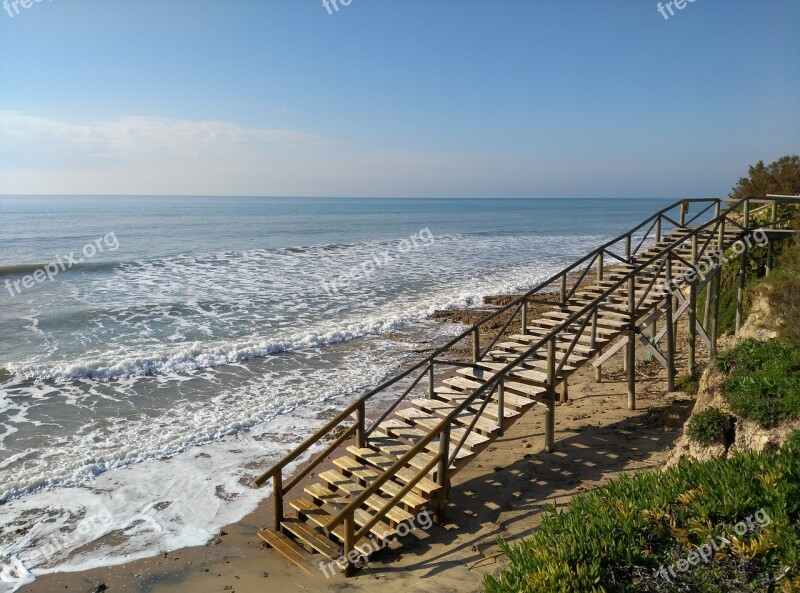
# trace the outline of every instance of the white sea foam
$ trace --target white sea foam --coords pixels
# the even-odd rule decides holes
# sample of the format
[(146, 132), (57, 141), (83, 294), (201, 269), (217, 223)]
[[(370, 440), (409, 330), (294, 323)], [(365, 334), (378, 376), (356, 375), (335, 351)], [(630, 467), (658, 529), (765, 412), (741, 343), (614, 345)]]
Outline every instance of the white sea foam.
[[(33, 575), (119, 563), (163, 550), (204, 543), (218, 527), (239, 519), (265, 495), (240, 483), (250, 462), (265, 467), (320, 422), (320, 415), (341, 405), (338, 400), (383, 380), (405, 361), (416, 361), (420, 355), (408, 352), (423, 346), (381, 338), (427, 318), (433, 310), (480, 304), (484, 296), (527, 289), (559, 269), (571, 255), (600, 242), (597, 237), (559, 238), (559, 242), (528, 237), (449, 237), (408, 256), (359, 283), (331, 295), (324, 294), (320, 283), (372, 256), (382, 243), (291, 250), (234, 252), (122, 263), (96, 276), (65, 275), (58, 285), (58, 303), (36, 302), (36, 313), (16, 328), (21, 346), (4, 365), (17, 376), (3, 384), (0, 477), (0, 519), (10, 523), (28, 521), (26, 536), (13, 541), (0, 538), (0, 555), (16, 556)], [(43, 562), (33, 553), (59, 533), (74, 533), (82, 518), (110, 515), (108, 523), (96, 523)], [(465, 275), (463, 269), (485, 270), (488, 262), (503, 259), (504, 254), (514, 254), (520, 260), (482, 274)], [(104, 543), (104, 535), (123, 535), (121, 544)], [(22, 436), (39, 445), (17, 450)], [(99, 547), (90, 552), (78, 549), (90, 541)]]

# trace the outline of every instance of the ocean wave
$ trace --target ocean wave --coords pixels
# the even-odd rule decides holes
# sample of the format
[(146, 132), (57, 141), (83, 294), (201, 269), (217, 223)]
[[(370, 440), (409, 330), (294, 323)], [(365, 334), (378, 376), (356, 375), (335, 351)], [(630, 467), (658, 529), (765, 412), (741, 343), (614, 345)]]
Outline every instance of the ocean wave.
[(212, 344), (195, 343), (178, 349), (148, 356), (134, 356), (111, 360), (105, 359), (39, 364), (9, 364), (9, 371), (22, 378), (59, 381), (82, 380), (97, 380), (104, 381), (136, 377), (191, 372), (199, 369), (241, 363), (249, 360), (286, 352), (319, 348), (363, 337), (395, 331), (407, 323), (419, 320), (427, 315), (414, 315), (379, 320), (356, 327), (349, 327), (318, 334), (294, 335), (284, 339)]
[(48, 262), (35, 264), (19, 264), (0, 266), (0, 278), (11, 276), (21, 276), (31, 274), (39, 270), (46, 270), (46, 266), (57, 265), (57, 274), (62, 274), (79, 269), (100, 271), (113, 269), (125, 263), (121, 261), (82, 261), (81, 257), (78, 257), (75, 264), (71, 265), (67, 257), (62, 257), (63, 267), (58, 265), (58, 260), (52, 260)]

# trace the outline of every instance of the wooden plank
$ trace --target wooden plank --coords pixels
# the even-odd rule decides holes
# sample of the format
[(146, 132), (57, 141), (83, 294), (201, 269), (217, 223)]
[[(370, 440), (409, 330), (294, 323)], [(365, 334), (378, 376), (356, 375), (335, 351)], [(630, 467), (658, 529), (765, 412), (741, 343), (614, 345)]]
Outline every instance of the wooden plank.
[[(397, 438), (382, 432), (376, 429), (370, 437), (370, 448), (374, 448), (378, 449), (385, 454), (396, 457), (395, 461), (407, 453), (410, 448), (408, 443)], [(438, 444), (436, 441), (433, 446), (426, 447), (426, 451), (420, 452), (408, 460), (408, 465), (419, 470), (424, 470), (427, 465), (438, 451)], [(423, 495), (425, 494), (417, 490), (417, 493)], [(450, 467), (455, 470), (455, 465)], [(435, 471), (431, 474), (435, 475)]]
[[(342, 471), (352, 475), (363, 482), (365, 486), (371, 482), (378, 479), (384, 473), (375, 470), (362, 462), (349, 457), (341, 457), (333, 461)], [(391, 480), (387, 481), (381, 488), (381, 491), (389, 497), (394, 497), (400, 492), (403, 486), (412, 480), (403, 480), (398, 474), (395, 478), (402, 482), (401, 486)], [(416, 509), (422, 507), (427, 503), (427, 499), (416, 494), (412, 491), (403, 497), (402, 502), (410, 508)], [(409, 471), (404, 476), (419, 474)]]
[[(378, 428), (386, 434), (397, 437), (410, 443), (414, 444), (426, 436), (429, 432), (411, 427), (408, 424), (397, 419), (390, 419), (383, 422)], [(458, 454), (457, 459), (474, 457), (474, 454), (467, 448), (463, 448)], [(431, 442), (429, 450), (437, 450), (439, 445), (435, 442)]]
[[(519, 412), (525, 412), (536, 403), (540, 403), (539, 399), (535, 400), (521, 396), (509, 391), (509, 387), (507, 383), (504, 399), (506, 405), (505, 409), (511, 408)], [(468, 398), (471, 394), (462, 392), (454, 392), (437, 388), (434, 392), (438, 397), (447, 401), (451, 401), (458, 405)], [(476, 401), (471, 407), (478, 409), (482, 402)], [(491, 400), (497, 402), (496, 393)], [(492, 405), (488, 403), (487, 409)]]
[[(398, 459), (392, 459), (369, 447), (361, 448), (354, 446), (350, 446), (346, 449), (359, 460), (380, 470), (384, 470), (392, 466)], [(441, 489), (441, 486), (435, 482), (427, 478), (423, 478), (417, 483), (415, 488), (425, 492), (425, 498), (429, 499)], [(401, 469), (398, 473), (398, 477), (406, 484), (412, 481), (419, 473), (409, 469)], [(431, 462), (432, 458), (423, 453), (422, 456), (427, 457), (426, 464)], [(408, 446), (404, 448), (408, 451)], [(397, 455), (398, 458), (403, 455)]]
[[(454, 390), (451, 392), (444, 387), (435, 390), (435, 398), (426, 400), (426, 402), (430, 402), (432, 411), (438, 409), (433, 407), (436, 404), (445, 405), (451, 410), (466, 399), (467, 396), (462, 392)], [(496, 396), (491, 403), (484, 409), (484, 414), (495, 421), (499, 418), (498, 413), (498, 401)], [(515, 419), (521, 415), (521, 412), (509, 407), (504, 407), (504, 418), (509, 419)], [(465, 413), (470, 414), (476, 412), (480, 407), (480, 401), (476, 405), (474, 404), (467, 407)]]
[[(338, 509), (344, 508), (350, 501), (320, 484), (312, 484), (303, 489), (314, 499)], [(413, 515), (405, 510), (402, 506), (395, 506), (387, 512), (386, 517), (396, 525), (409, 520), (413, 518)], [(365, 499), (366, 506), (377, 512), (382, 511), (391, 499), (373, 495)]]
[[(342, 471), (327, 470), (319, 474), (320, 479), (353, 497), (359, 496), (365, 488), (367, 483), (376, 479), (380, 474), (370, 470), (355, 459), (344, 457), (334, 460), (334, 464)], [(401, 500), (408, 508), (415, 509), (420, 508), (426, 504), (427, 500), (412, 492)], [(390, 480), (381, 488), (381, 492), (389, 497), (394, 496), (401, 488)], [(351, 473), (353, 477), (346, 475)]]
[(271, 529), (265, 529), (258, 532), (258, 536), (271, 547), (305, 573), (313, 576), (312, 567), (308, 559), (309, 553), (293, 540)]
[[(530, 382), (533, 384), (546, 385), (547, 375), (539, 371), (531, 370), (527, 370), (518, 366), (519, 370), (512, 370), (507, 376), (507, 378), (525, 382)], [(494, 370), (483, 368), (459, 368), (456, 372), (462, 376), (484, 382), (488, 381), (497, 374)]]
[(302, 542), (329, 559), (339, 558), (342, 554), (342, 547), (336, 544), (326, 537), (322, 531), (302, 521), (296, 517), (286, 517), (282, 523), (282, 528), (289, 532)]
[[(428, 430), (433, 430), (441, 422), (441, 418), (435, 416), (421, 410), (413, 408), (406, 408), (397, 412), (397, 415), (414, 424)], [(451, 439), (459, 443), (466, 433), (466, 436), (465, 445), (474, 450), (490, 442), (490, 438), (474, 431), (467, 433), (465, 428), (454, 428), (451, 428)]]
[[(305, 498), (299, 498), (293, 500), (288, 504), (300, 514), (307, 517), (311, 521), (324, 529), (334, 516), (325, 509), (326, 504), (321, 506), (314, 504), (312, 500)], [(383, 521), (379, 521), (369, 530), (375, 537), (382, 541), (395, 539), (397, 534), (395, 530), (389, 525)], [(354, 519), (357, 526), (365, 526), (374, 516), (363, 509), (355, 509), (354, 514)], [(332, 531), (335, 536), (344, 542), (342, 524)], [(365, 539), (361, 542), (369, 541)]]
[[(416, 399), (411, 401), (412, 406), (418, 409), (437, 415), (439, 420), (447, 416), (455, 409), (454, 405), (435, 399), (429, 399)], [(489, 412), (490, 403), (485, 410), (483, 416), (477, 419), (475, 423), (475, 429), (480, 431), (487, 436), (495, 436), (499, 429), (497, 422), (497, 415)], [(454, 420), (457, 425), (464, 426), (469, 426), (472, 421), (475, 417), (475, 410), (466, 409), (455, 416)], [(518, 414), (518, 412), (508, 410), (514, 414)]]

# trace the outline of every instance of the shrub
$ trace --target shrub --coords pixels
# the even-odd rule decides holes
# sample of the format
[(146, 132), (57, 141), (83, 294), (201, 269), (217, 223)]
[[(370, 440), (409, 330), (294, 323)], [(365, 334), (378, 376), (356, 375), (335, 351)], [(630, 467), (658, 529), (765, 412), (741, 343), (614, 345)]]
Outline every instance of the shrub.
[(790, 343), (780, 340), (771, 340), (764, 342), (746, 340), (724, 355), (717, 357), (715, 363), (719, 369), (729, 374), (723, 388), (726, 397), (733, 411), (739, 416), (753, 420), (765, 429), (774, 426), (783, 420), (800, 416), (800, 352)]
[(709, 408), (692, 416), (688, 422), (686, 431), (688, 436), (692, 439), (705, 445), (718, 444), (723, 444), (733, 424), (733, 418), (716, 408)]
[[(515, 546), (500, 542), (511, 564), (496, 577), (487, 576), (484, 583), (487, 593), (677, 592), (682, 591), (772, 591), (774, 577), (786, 566), (794, 566), (800, 559), (800, 455), (789, 445), (770, 455), (749, 452), (707, 462), (686, 461), (666, 471), (644, 472), (615, 479), (599, 489), (574, 497), (562, 511), (550, 505), (536, 533)], [(734, 534), (734, 525), (759, 512), (770, 519), (737, 539), (735, 543), (721, 547), (708, 561), (689, 568), (668, 581), (658, 574), (661, 567), (671, 566), (717, 536)]]

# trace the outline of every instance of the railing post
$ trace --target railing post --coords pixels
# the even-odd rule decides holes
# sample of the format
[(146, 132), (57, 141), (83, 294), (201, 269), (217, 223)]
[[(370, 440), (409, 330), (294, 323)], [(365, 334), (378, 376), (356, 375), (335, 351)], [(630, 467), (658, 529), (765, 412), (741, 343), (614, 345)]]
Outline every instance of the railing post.
[(715, 203), (715, 212), (714, 217), (717, 218), (720, 216), (721, 212), (721, 200), (716, 198)]
[[(665, 318), (666, 328), (667, 352), (667, 388), (669, 392), (675, 391), (675, 332), (673, 322), (673, 309), (674, 301), (671, 291), (665, 300), (666, 304)], [(667, 285), (672, 287), (672, 256), (670, 252), (667, 256), (666, 275)]]
[(473, 363), (479, 362), (480, 358), (480, 332), (479, 327), (476, 326), (473, 330), (473, 342), (472, 346), (473, 350)]
[(690, 374), (695, 372), (696, 364), (696, 350), (697, 328), (697, 279), (695, 278), (690, 285), (689, 306), (689, 329), (689, 339), (688, 365)]
[(524, 299), (521, 308), (521, 335), (527, 335), (527, 328), (528, 306), (527, 299)]
[(604, 252), (601, 251), (598, 256), (597, 263), (597, 278), (598, 282), (602, 282), (604, 279)]
[(429, 394), (428, 392), (429, 399), (434, 399), (435, 395), (435, 380), (434, 359), (432, 358), (430, 362), (428, 370), (429, 378)]
[(554, 335), (548, 343), (547, 362), (547, 377), (548, 391), (547, 406), (545, 414), (545, 452), (553, 452), (554, 448), (554, 430), (555, 424), (554, 420), (555, 412), (555, 371), (556, 363), (555, 359), (556, 353), (556, 339)]
[(449, 460), (450, 432), (450, 422), (447, 422), (444, 426), (440, 435), (439, 448), (439, 463), (437, 473), (437, 482), (440, 487), (438, 494), (436, 513), (435, 517), (437, 524), (442, 525), (445, 520), (448, 484)]
[(356, 437), (357, 445), (360, 449), (366, 447), (366, 405), (364, 400), (361, 400), (357, 409), (357, 422)]
[(629, 410), (636, 410), (636, 390), (635, 377), (636, 355), (636, 309), (635, 286), (635, 276), (631, 275), (628, 284), (628, 299), (630, 320), (629, 324), (628, 341), (626, 347), (628, 407)]
[[(740, 264), (737, 293), (736, 315), (735, 328), (735, 334), (739, 336), (743, 319), (743, 311), (744, 293), (746, 282), (746, 274), (748, 258), (748, 248), (747, 243), (749, 236), (745, 240), (740, 242), (742, 251), (740, 255)], [(743, 220), (745, 229), (749, 229), (750, 221), (750, 215), (749, 200), (745, 200), (743, 207)]]
[(689, 204), (687, 201), (683, 200), (680, 204), (679, 224), (681, 227), (685, 227), (685, 222)]
[[(772, 242), (770, 240), (767, 244), (767, 253), (766, 274), (768, 275), (772, 271), (774, 254)], [(770, 230), (775, 230), (778, 213), (778, 205), (777, 200), (773, 200), (771, 211), (771, 219), (769, 227)]]
[(655, 242), (660, 244), (662, 235), (662, 219), (660, 213), (657, 217), (655, 224)]
[(710, 321), (711, 329), (709, 333), (710, 343), (710, 358), (715, 359), (717, 352), (717, 344), (719, 317), (719, 300), (721, 273), (721, 265), (716, 271), (715, 275), (710, 283), (711, 289), (711, 317)]
[(561, 276), (560, 283), (560, 300), (562, 306), (566, 306), (566, 292), (567, 294), (566, 281), (567, 281), (566, 274)]
[[(596, 344), (598, 329), (598, 323), (599, 307), (595, 306), (592, 316), (591, 339), (591, 347), (593, 350), (596, 346)], [(595, 382), (600, 383), (602, 379), (602, 365), (600, 365), (595, 367)]]
[(503, 375), (500, 379), (498, 387), (498, 436), (504, 436), (504, 415), (505, 393), (505, 376)]
[(274, 529), (277, 531), (281, 531), (282, 523), (284, 517), (283, 512), (283, 489), (282, 470), (277, 470), (273, 476), (273, 486), (274, 518)]
[(355, 531), (354, 514), (350, 513), (344, 517), (344, 557), (346, 561), (346, 566), (344, 572), (345, 577), (351, 577), (355, 570), (355, 566), (350, 560), (351, 553), (355, 548), (354, 535)]
[(631, 258), (632, 252), (631, 254), (631, 249), (632, 235), (628, 234), (625, 238), (625, 257), (628, 264), (632, 264)]

